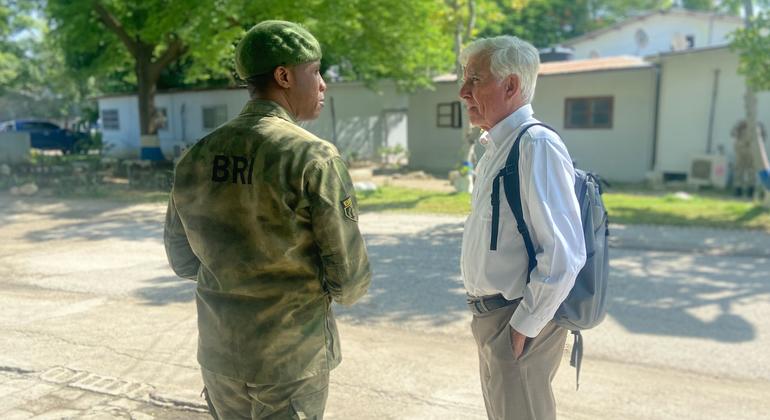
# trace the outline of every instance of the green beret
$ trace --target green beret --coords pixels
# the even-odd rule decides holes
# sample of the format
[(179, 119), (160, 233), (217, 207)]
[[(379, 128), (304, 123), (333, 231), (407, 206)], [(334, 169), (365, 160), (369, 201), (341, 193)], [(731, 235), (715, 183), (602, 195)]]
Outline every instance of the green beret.
[(244, 80), (254, 76), (267, 73), (273, 70), (278, 66), (291, 66), (321, 59), (321, 47), (314, 36), (308, 31), (296, 23), (276, 20), (270, 20), (261, 22), (250, 29), (237, 46), (235, 60), (237, 73)]

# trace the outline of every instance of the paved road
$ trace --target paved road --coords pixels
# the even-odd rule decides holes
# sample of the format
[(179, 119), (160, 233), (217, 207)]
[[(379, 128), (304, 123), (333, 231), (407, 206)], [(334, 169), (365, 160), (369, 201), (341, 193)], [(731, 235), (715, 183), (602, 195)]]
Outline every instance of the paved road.
[[(21, 200), (0, 194), (0, 397), (1, 418), (60, 417), (101, 418), (201, 418), (200, 383), (195, 355), (196, 334), (193, 283), (176, 279), (166, 266), (160, 240), (164, 206), (148, 204), (129, 206), (102, 201)], [(769, 235), (751, 232), (619, 226), (613, 229), (613, 276), (610, 318), (598, 328), (586, 333), (586, 355), (579, 393), (574, 391), (574, 372), (565, 362), (555, 381), (561, 419), (750, 419), (763, 418), (770, 408), (770, 278)], [(344, 363), (333, 374), (327, 419), (484, 419), (477, 378), (474, 346), (467, 327), (469, 316), (463, 305), (463, 289), (458, 273), (461, 220), (456, 217), (366, 214), (361, 217), (375, 272), (372, 289), (363, 302), (351, 308), (337, 308), (343, 344)]]

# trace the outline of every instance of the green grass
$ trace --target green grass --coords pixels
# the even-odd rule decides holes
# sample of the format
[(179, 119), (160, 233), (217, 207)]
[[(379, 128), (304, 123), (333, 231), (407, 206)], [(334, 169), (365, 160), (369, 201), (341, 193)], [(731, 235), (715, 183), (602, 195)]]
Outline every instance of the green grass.
[(417, 213), (430, 213), (460, 215), (468, 214), (470, 210), (470, 193), (455, 193), (451, 194), (433, 191), (385, 186), (373, 192), (357, 193), (360, 212), (395, 211)]
[[(651, 192), (635, 193), (605, 193), (604, 198), (612, 222), (628, 224), (649, 224), (712, 227), (738, 229), (754, 229), (770, 232), (770, 211), (752, 203), (723, 197), (693, 195), (689, 200), (678, 198), (672, 194), (661, 195)], [(465, 193), (451, 194), (421, 190), (385, 186), (375, 192), (359, 194), (359, 207), (362, 212), (387, 211), (465, 215), (470, 211), (470, 195)]]
[[(604, 201), (609, 211), (611, 223), (712, 227), (735, 229), (752, 229), (770, 232), (770, 209), (765, 209), (753, 203), (716, 195), (708, 192), (704, 195), (694, 194), (687, 200), (679, 198), (673, 194), (663, 194), (650, 191), (636, 192), (623, 191), (616, 193), (604, 193)], [(357, 194), (361, 212), (400, 212), (457, 215), (467, 215), (470, 210), (470, 195), (466, 193), (449, 193), (389, 186), (385, 186), (374, 192), (362, 192)], [(152, 202), (165, 203), (168, 199), (168, 193), (160, 191), (145, 191), (113, 187), (71, 195), (67, 198), (80, 198), (107, 199), (128, 203)]]
[(678, 198), (672, 194), (660, 195), (620, 193), (616, 194), (608, 193), (604, 195), (604, 200), (609, 212), (611, 222), (634, 224), (649, 224), (687, 226), (696, 226), (738, 229), (755, 229), (770, 232), (770, 209), (766, 209), (751, 202), (717, 197), (694, 195), (688, 200)]

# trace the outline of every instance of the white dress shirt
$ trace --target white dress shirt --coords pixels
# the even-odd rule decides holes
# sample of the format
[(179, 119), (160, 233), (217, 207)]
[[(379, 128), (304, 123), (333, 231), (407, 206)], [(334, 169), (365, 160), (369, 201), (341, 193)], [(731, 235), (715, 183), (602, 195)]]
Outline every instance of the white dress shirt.
[(476, 296), (499, 294), (510, 300), (523, 297), (510, 322), (515, 330), (529, 337), (535, 337), (553, 317), (558, 307), (567, 296), (573, 285), (577, 274), (585, 263), (585, 246), (579, 207), (574, 191), (574, 168), (567, 149), (557, 134), (541, 126), (531, 127), (520, 141), (520, 153), (519, 168), (523, 214), (535, 249), (537, 265), (530, 275), (530, 284), (526, 283), (528, 258), (523, 239), (517, 230), (515, 217), (506, 200), (501, 178), (500, 193), (498, 242), (496, 251), (490, 250), (492, 215), (491, 197), (493, 181), (505, 162), (517, 136), (524, 125), (536, 122), (531, 105), (525, 105), (501, 121), (481, 136), (480, 142), (487, 149), (477, 165), (477, 175), (472, 196), (472, 210), (465, 223), (462, 246), (461, 269), (467, 293)]

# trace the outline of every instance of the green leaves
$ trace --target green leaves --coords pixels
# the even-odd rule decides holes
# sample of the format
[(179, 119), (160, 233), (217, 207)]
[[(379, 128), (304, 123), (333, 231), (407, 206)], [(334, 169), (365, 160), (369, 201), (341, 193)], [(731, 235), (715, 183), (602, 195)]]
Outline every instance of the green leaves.
[(770, 13), (765, 12), (752, 19), (751, 27), (738, 30), (732, 34), (731, 50), (738, 52), (739, 56), (739, 73), (745, 76), (748, 84), (754, 89), (759, 91), (766, 90), (770, 90)]

